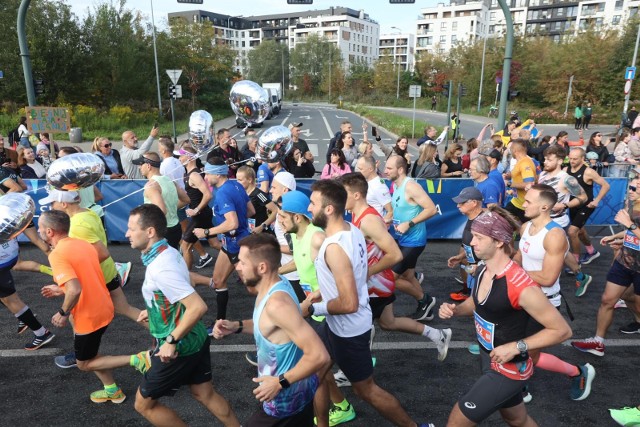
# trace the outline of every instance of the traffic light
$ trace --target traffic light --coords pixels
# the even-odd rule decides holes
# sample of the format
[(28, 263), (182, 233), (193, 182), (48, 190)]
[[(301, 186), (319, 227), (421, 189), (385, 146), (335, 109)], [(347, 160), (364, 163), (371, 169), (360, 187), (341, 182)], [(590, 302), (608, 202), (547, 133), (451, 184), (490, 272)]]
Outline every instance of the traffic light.
[(33, 80), (34, 84), (34, 88), (36, 95), (41, 95), (45, 93), (44, 83), (44, 79), (35, 79)]
[(442, 92), (443, 96), (448, 97), (449, 97), (449, 93), (450, 87), (449, 83), (446, 83), (442, 85)]
[(467, 92), (467, 90), (466, 86), (462, 85), (461, 84), (460, 91), (461, 92), (460, 95), (462, 96), (466, 96)]
[(169, 86), (169, 97), (172, 99), (177, 99), (177, 90), (175, 85), (171, 84)]

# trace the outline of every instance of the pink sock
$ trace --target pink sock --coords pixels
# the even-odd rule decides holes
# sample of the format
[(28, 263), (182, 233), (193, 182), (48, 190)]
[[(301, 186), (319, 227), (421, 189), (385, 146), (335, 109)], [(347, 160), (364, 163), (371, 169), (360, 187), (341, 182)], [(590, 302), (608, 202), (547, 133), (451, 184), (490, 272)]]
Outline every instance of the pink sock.
[(555, 356), (547, 353), (540, 353), (539, 359), (535, 366), (542, 369), (553, 372), (564, 374), (568, 376), (576, 376), (580, 374), (580, 371), (577, 366), (567, 363)]
[(595, 248), (591, 245), (587, 246), (585, 246), (586, 250), (590, 255), (595, 253)]

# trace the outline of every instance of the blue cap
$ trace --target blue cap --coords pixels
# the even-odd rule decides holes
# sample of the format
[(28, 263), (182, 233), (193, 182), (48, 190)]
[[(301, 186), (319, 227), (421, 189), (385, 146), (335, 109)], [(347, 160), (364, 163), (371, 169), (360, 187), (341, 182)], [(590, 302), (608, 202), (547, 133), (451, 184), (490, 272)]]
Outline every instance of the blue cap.
[(310, 199), (303, 192), (294, 190), (284, 193), (281, 198), (282, 204), (281, 209), (286, 212), (303, 215), (310, 219), (312, 216), (308, 209), (310, 203)]

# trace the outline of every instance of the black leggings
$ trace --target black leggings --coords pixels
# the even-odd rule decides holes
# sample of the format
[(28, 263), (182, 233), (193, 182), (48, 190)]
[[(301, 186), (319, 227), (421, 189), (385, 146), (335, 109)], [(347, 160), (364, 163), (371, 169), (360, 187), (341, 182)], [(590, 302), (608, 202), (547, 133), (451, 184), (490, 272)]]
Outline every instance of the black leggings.
[(580, 129), (582, 125), (582, 118), (575, 118), (575, 129)]

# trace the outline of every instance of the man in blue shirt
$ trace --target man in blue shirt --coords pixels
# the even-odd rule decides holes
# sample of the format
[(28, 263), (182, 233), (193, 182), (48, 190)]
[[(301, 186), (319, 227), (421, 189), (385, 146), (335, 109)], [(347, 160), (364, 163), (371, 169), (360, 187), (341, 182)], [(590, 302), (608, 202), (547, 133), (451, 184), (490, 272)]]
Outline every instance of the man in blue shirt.
[(504, 205), (503, 204), (506, 190), (506, 185), (503, 177), (501, 173), (498, 168), (502, 159), (502, 153), (497, 149), (492, 149), (489, 153), (485, 154), (483, 152), (485, 158), (489, 161), (490, 167), (490, 171), (488, 177), (494, 181), (497, 185), (500, 191), (501, 198), (500, 199), (500, 206)]
[(502, 197), (499, 186), (494, 180), (490, 179), (488, 175), (490, 171), (490, 165), (487, 159), (483, 156), (479, 156), (471, 162), (469, 170), (470, 176), (474, 181), (477, 189), (482, 193), (482, 207), (485, 208), (491, 206), (501, 206), (502, 202)]

